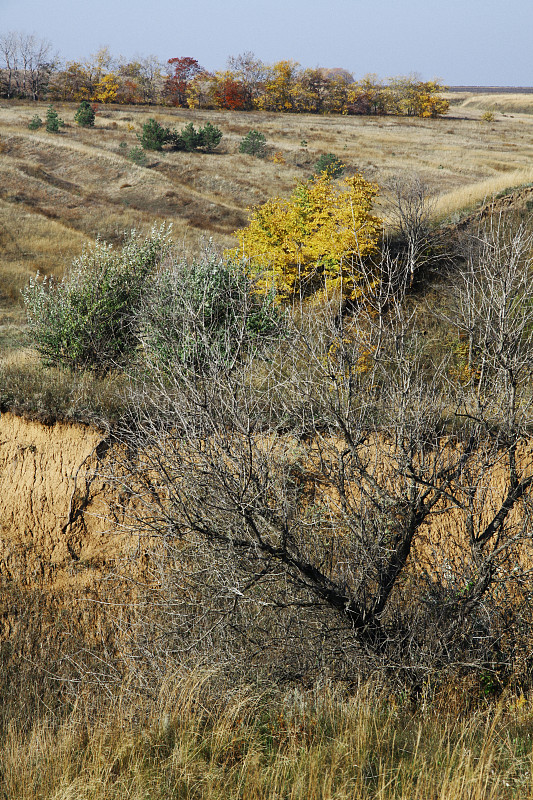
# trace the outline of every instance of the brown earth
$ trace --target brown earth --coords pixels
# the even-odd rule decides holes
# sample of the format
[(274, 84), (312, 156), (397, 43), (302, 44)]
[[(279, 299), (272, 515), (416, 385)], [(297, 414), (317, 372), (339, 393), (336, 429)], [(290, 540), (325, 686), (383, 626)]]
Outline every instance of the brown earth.
[(8, 413), (0, 416), (0, 575), (2, 580), (15, 581), (23, 586), (44, 587), (54, 590), (89, 588), (109, 560), (114, 558), (123, 546), (122, 537), (107, 533), (102, 501), (102, 484), (95, 482), (92, 476), (95, 459), (106, 443), (101, 433), (88, 427), (57, 422), (50, 426), (26, 420)]
[[(6, 413), (0, 416), (0, 642), (11, 635), (17, 610), (10, 605), (9, 597), (21, 598), (36, 590), (55, 608), (67, 609), (70, 621), (82, 627), (91, 627), (86, 632), (89, 639), (101, 634), (101, 621), (97, 606), (107, 577), (120, 564), (122, 569), (138, 545), (137, 537), (117, 530), (110, 521), (109, 504), (114, 495), (101, 478), (95, 476), (95, 467), (105, 462), (108, 441), (102, 433), (84, 425), (59, 422), (48, 425)], [(464, 524), (459, 512), (450, 511), (435, 515), (433, 522), (421, 535), (412, 558), (414, 568), (436, 570), (444, 576), (448, 568), (458, 565), (465, 551)], [(483, 518), (505, 494), (505, 471), (503, 465), (494, 467), (487, 481), (488, 488), (483, 497)], [(527, 471), (533, 466), (533, 441), (521, 447), (520, 460)], [(528, 551), (522, 555), (531, 563), (532, 554)], [(140, 562), (129, 561), (136, 571)]]

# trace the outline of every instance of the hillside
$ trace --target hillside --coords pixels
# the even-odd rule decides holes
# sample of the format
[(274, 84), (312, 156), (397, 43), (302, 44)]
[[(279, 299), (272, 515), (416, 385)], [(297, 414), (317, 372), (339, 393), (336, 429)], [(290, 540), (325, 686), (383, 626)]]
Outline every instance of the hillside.
[[(459, 97), (447, 119), (322, 117), (101, 107), (94, 130), (74, 127), (72, 106), (58, 108), (68, 124), (59, 135), (28, 131), (27, 122), (40, 106), (13, 103), (0, 109), (0, 795), (23, 800), (268, 797), (509, 799), (531, 795), (532, 675), (531, 667), (533, 430), (531, 372), (533, 324), (531, 116), (503, 114), (483, 121), (484, 106)], [(202, 255), (206, 239), (219, 248), (231, 246), (251, 207), (273, 196), (289, 197), (296, 180), (308, 178), (318, 154), (330, 152), (383, 187), (392, 178), (420, 174), (433, 215), (411, 251), (407, 234), (391, 229), (391, 200), (383, 188), (377, 208), (387, 221), (391, 247), (327, 267), (347, 270), (339, 289), (327, 294), (315, 256), (308, 290), (280, 309), (270, 293), (258, 303), (257, 284), (215, 255)], [(19, 294), (35, 271), (60, 277), (84, 244), (100, 237), (111, 241), (142, 284), (141, 304), (115, 307), (115, 288), (109, 295), (113, 336), (131, 336), (129, 347), (98, 362), (74, 361), (67, 333), (54, 367), (43, 364), (29, 342)], [(225, 136), (214, 154), (147, 152), (144, 166), (126, 158), (144, 121), (153, 115), (170, 128), (213, 121)], [(174, 252), (163, 248), (145, 273), (142, 236), (121, 252), (125, 232), (164, 221), (173, 223)], [(241, 137), (253, 127), (265, 133), (269, 156), (261, 161), (237, 152)], [(86, 321), (68, 328), (97, 350), (101, 342)], [(106, 248), (98, 248), (90, 282), (101, 289)], [(196, 254), (203, 272), (179, 261)]]
[[(453, 106), (447, 118), (436, 120), (402, 118), (342, 117), (234, 112), (210, 112), (101, 106), (94, 129), (80, 129), (72, 122), (76, 106), (57, 106), (67, 125), (58, 135), (29, 131), (27, 125), (35, 112), (45, 115), (45, 105), (5, 102), (0, 109), (0, 245), (2, 252), (0, 299), (4, 324), (21, 316), (15, 312), (20, 290), (36, 270), (59, 275), (88, 239), (119, 240), (126, 229), (147, 228), (156, 220), (172, 220), (175, 238), (186, 251), (197, 251), (202, 237), (211, 237), (219, 246), (230, 246), (234, 230), (246, 223), (248, 209), (273, 196), (288, 196), (296, 180), (308, 177), (319, 154), (332, 152), (340, 157), (351, 171), (359, 171), (382, 187), (391, 176), (418, 172), (437, 201), (438, 214), (449, 215), (496, 192), (531, 181), (532, 116), (497, 113), (492, 124), (479, 120), (487, 101), (468, 96)], [(148, 154), (147, 167), (136, 166), (122, 154), (137, 145), (136, 134), (151, 115), (167, 126), (180, 128), (190, 121), (199, 126), (208, 120), (221, 127), (224, 139), (213, 155), (177, 153)], [(266, 135), (270, 158), (260, 160), (237, 153), (239, 142), (254, 127)], [(278, 164), (269, 159), (278, 152)]]

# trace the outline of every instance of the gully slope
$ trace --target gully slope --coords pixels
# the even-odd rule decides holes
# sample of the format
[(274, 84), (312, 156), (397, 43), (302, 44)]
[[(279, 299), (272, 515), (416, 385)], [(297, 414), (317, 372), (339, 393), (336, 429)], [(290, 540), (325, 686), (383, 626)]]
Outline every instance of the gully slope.
[(0, 416), (0, 581), (13, 582), (22, 587), (55, 591), (91, 589), (101, 576), (101, 570), (124, 549), (124, 537), (106, 531), (105, 503), (102, 482), (94, 478), (94, 465), (107, 444), (101, 433), (86, 426), (57, 422), (51, 425), (26, 420), (7, 413)]
[[(117, 531), (110, 519), (109, 509), (113, 506), (113, 492), (97, 474), (96, 466), (104, 464), (108, 443), (102, 433), (86, 426), (59, 422), (49, 425), (5, 413), (0, 416), (0, 642), (9, 636), (19, 603), (31, 593), (39, 592), (48, 608), (67, 609), (70, 621), (81, 626), (90, 639), (102, 628), (98, 608), (103, 609), (109, 575), (139, 577), (143, 569), (143, 559), (129, 559), (138, 546), (137, 537)], [(464, 558), (466, 542), (464, 517), (456, 511), (442, 509), (422, 532), (411, 555), (411, 566), (416, 574), (420, 569), (443, 575), (453, 566), (460, 566)], [(480, 523), (498, 507), (506, 493), (507, 473), (503, 465), (495, 464), (487, 475), (486, 486), (481, 494)], [(533, 466), (533, 441), (527, 441), (519, 447), (518, 461), (528, 473)], [(519, 558), (529, 568), (533, 557), (532, 544), (527, 538), (520, 548)], [(119, 587), (116, 601), (128, 602), (127, 580)], [(518, 515), (513, 512), (511, 522), (519, 523)], [(19, 612), (20, 624), (24, 625), (23, 614)]]

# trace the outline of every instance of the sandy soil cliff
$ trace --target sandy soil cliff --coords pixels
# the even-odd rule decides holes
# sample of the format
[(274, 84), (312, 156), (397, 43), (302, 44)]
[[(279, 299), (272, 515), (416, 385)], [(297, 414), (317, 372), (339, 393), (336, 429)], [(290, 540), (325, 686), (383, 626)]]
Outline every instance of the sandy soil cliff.
[[(101, 478), (96, 477), (96, 466), (104, 464), (108, 443), (102, 433), (87, 426), (57, 422), (51, 425), (26, 420), (8, 413), (0, 415), (0, 641), (8, 635), (15, 611), (11, 597), (22, 597), (33, 591), (40, 592), (48, 605), (64, 609), (86, 629), (97, 627), (98, 607), (102, 594), (103, 580), (121, 560), (121, 569), (138, 542), (136, 538), (116, 531), (110, 521), (109, 506), (113, 504), (113, 494)], [(429, 526), (423, 530), (412, 555), (412, 568), (441, 572), (462, 559), (465, 545), (464, 520), (455, 510), (436, 515)], [(506, 471), (497, 467), (492, 470), (489, 480), (491, 491), (483, 513), (490, 513), (490, 495), (498, 504), (506, 491)], [(520, 448), (520, 460), (527, 472), (533, 468), (533, 442), (529, 441)], [(530, 564), (533, 557), (532, 545), (528, 540), (520, 556)], [(142, 568), (142, 560), (132, 560), (126, 570)]]
[(105, 504), (102, 482), (94, 478), (95, 463), (107, 445), (102, 433), (85, 426), (57, 422), (51, 425), (26, 420), (7, 413), (0, 416), (0, 578), (2, 582), (13, 581), (22, 586), (52, 590), (87, 588), (97, 580), (102, 567), (119, 553), (124, 544), (123, 539), (110, 531), (106, 523)]

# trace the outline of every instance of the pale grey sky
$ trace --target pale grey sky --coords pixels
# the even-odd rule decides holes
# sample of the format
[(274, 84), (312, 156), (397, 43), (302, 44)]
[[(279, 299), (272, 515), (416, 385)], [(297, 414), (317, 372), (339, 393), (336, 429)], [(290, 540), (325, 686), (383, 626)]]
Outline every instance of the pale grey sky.
[(328, 0), (324, 2), (309, 0), (188, 0), (0, 0), (0, 32), (21, 31), (49, 39), (64, 60), (83, 59), (106, 45), (115, 56), (155, 55), (165, 61), (170, 57), (193, 56), (208, 70), (224, 69), (227, 57), (250, 50), (267, 63), (288, 57), (300, 62), (304, 66), (342, 67), (352, 72), (356, 78), (373, 71), (382, 77), (418, 72), (425, 79), (440, 77), (446, 84), (511, 85), (533, 85), (533, 0)]

